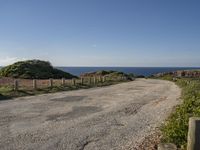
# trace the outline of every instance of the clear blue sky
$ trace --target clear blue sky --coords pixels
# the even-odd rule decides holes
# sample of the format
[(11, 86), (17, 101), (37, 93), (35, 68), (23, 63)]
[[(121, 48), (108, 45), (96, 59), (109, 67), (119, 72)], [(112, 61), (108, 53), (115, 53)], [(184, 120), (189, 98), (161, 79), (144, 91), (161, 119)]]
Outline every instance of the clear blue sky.
[(51, 61), (55, 66), (193, 66), (200, 67), (200, 0), (0, 0), (0, 65), (6, 65), (18, 60), (29, 59), (42, 59)]

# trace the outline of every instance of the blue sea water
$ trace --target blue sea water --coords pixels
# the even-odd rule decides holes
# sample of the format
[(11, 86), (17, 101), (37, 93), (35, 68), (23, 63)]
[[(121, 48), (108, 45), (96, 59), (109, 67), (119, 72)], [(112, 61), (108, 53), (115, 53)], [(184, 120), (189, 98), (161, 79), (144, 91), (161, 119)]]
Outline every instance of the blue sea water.
[(62, 70), (78, 76), (81, 74), (88, 72), (90, 72), (102, 70), (109, 70), (120, 71), (126, 73), (132, 73), (138, 75), (150, 76), (150, 75), (163, 72), (167, 72), (181, 70), (199, 69), (200, 69), (200, 66), (199, 68), (185, 67), (56, 67)]
[[(180, 70), (187, 70), (200, 69), (200, 67), (55, 67), (57, 68), (75, 75), (79, 76), (84, 73), (97, 71), (102, 70), (109, 70), (120, 71), (126, 73), (132, 73), (137, 75), (141, 75), (148, 76), (158, 73), (168, 72)], [(3, 66), (0, 66), (0, 70), (2, 67)]]

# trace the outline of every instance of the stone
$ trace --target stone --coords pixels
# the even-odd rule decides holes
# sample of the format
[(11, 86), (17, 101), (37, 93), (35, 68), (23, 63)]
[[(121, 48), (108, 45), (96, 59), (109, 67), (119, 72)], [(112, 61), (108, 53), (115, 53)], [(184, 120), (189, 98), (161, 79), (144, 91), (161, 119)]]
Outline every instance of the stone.
[(158, 146), (158, 150), (177, 150), (177, 148), (175, 144), (171, 143), (160, 143)]

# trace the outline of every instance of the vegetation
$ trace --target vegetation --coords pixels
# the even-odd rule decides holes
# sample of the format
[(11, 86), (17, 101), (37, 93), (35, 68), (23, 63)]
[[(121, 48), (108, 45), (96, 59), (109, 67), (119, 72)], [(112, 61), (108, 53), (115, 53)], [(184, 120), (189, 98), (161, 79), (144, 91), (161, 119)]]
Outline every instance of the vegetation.
[(37, 60), (30, 60), (26, 61), (23, 61), (17, 62), (13, 64), (3, 68), (0, 71), (0, 77), (10, 77), (14, 78), (31, 79), (45, 79), (52, 78), (56, 79), (63, 78), (69, 79), (73, 78), (77, 78), (77, 77), (69, 73), (67, 73), (65, 72), (52, 67), (52, 66), (49, 62), (45, 61)]
[[(188, 126), (189, 118), (192, 117), (200, 117), (200, 79), (190, 78), (180, 78), (176, 80), (176, 84), (180, 86), (182, 89), (182, 95), (183, 103), (177, 107), (175, 111), (170, 117), (162, 128), (163, 136), (163, 140), (166, 142), (171, 142), (184, 149), (186, 148), (187, 140)], [(172, 76), (169, 75), (167, 76), (162, 77), (162, 79), (172, 80)]]
[(91, 83), (93, 84), (84, 83), (83, 85), (81, 84), (72, 85), (56, 86), (45, 88), (33, 90), (24, 89), (24, 88), (17, 90), (19, 91), (15, 91), (14, 92), (13, 87), (9, 86), (0, 87), (0, 100), (5, 100), (17, 97), (28, 96), (41, 94), (48, 93), (54, 93), (56, 92), (67, 91), (81, 89), (85, 89), (95, 87), (109, 86), (110, 85), (117, 84), (122, 82), (126, 82), (129, 80), (114, 81), (108, 80), (104, 82), (99, 82), (95, 84)]
[(136, 76), (133, 74), (127, 74), (122, 72), (110, 70), (110, 71), (101, 70), (103, 71), (99, 71), (87, 73), (82, 74), (81, 77), (90, 77), (99, 76), (106, 77), (108, 80), (109, 78), (112, 79), (117, 78), (124, 77), (129, 80), (133, 80)]
[[(15, 97), (19, 97), (23, 96), (40, 94), (47, 93), (51, 93), (55, 92), (73, 90), (78, 89), (95, 87), (104, 86), (115, 84), (122, 82), (125, 82), (133, 79), (133, 75), (128, 75), (122, 72), (112, 71), (98, 71), (96, 72), (83, 74), (82, 77), (92, 77), (97, 76), (106, 77), (105, 81), (101, 80), (94, 84), (94, 80), (90, 80), (88, 79), (87, 83), (81, 84), (80, 85), (80, 80), (74, 85), (66, 84), (63, 86), (56, 84), (52, 87), (48, 87), (48, 88), (44, 87), (39, 89), (33, 90), (35, 89), (26, 88), (26, 84), (22, 84), (17, 91), (13, 91), (13, 85), (6, 86), (1, 85), (0, 88), (0, 100), (9, 99)], [(28, 61), (18, 62), (12, 65), (6, 67), (1, 70), (0, 69), (0, 74), (1, 76), (10, 77), (20, 78), (31, 79), (37, 79), (56, 78), (63, 78), (61, 77), (70, 78), (74, 78), (76, 77), (72, 75), (53, 68), (50, 64), (51, 63), (43, 61), (37, 60), (32, 60)], [(127, 77), (125, 78), (120, 78), (122, 77)]]

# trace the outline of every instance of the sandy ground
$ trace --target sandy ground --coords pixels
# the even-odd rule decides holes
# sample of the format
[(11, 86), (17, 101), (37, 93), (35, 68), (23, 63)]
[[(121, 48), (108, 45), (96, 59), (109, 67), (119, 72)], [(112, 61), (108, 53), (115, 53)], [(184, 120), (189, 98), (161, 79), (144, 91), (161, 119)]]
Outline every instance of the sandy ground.
[(124, 83), (107, 87), (74, 91), (20, 98), (0, 102), (0, 149), (8, 150), (16, 149), (21, 150), (42, 149), (49, 150), (53, 149), (66, 150), (115, 150), (132, 149), (147, 136), (166, 119), (174, 106), (180, 103), (180, 90), (174, 83), (166, 81), (147, 79), (139, 79), (132, 82)]

